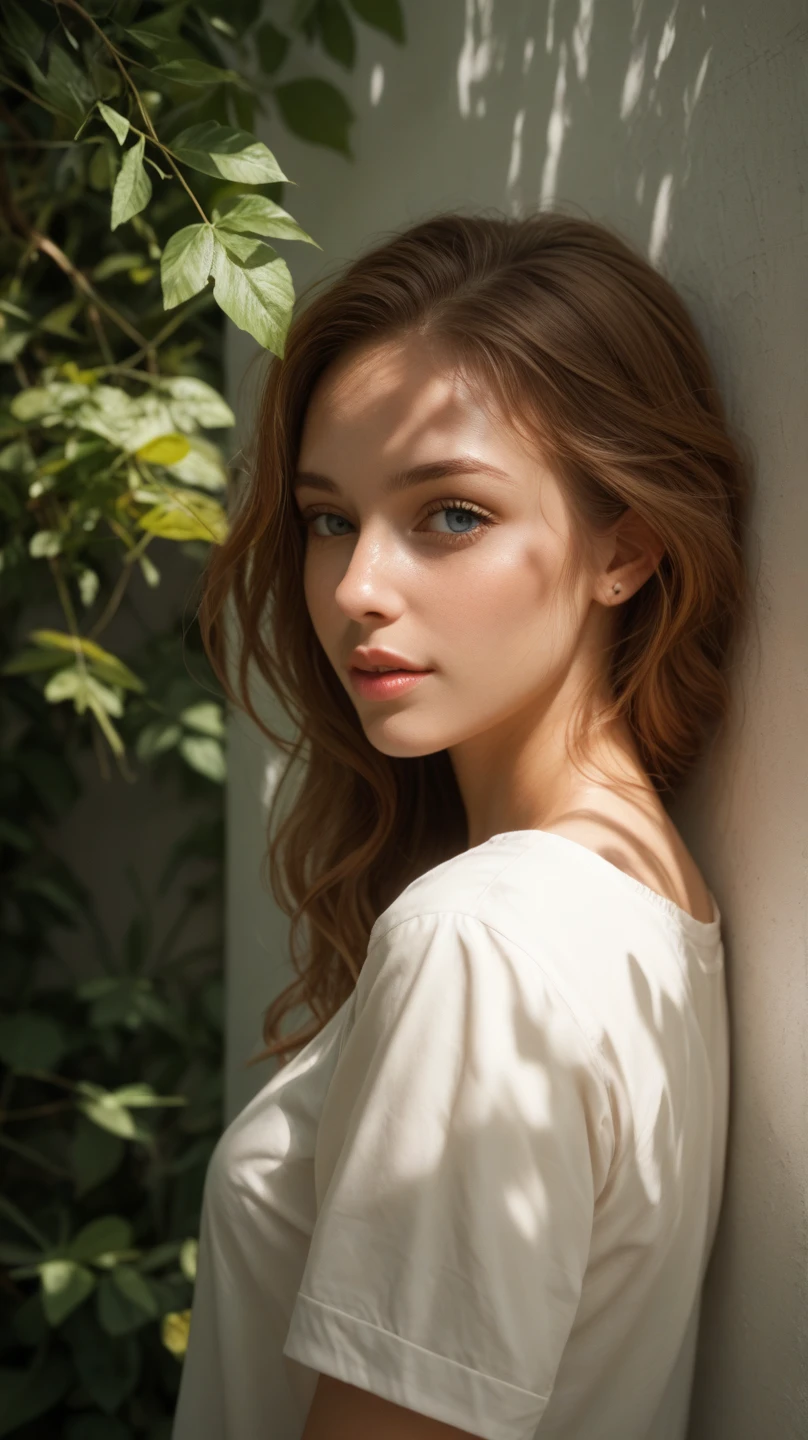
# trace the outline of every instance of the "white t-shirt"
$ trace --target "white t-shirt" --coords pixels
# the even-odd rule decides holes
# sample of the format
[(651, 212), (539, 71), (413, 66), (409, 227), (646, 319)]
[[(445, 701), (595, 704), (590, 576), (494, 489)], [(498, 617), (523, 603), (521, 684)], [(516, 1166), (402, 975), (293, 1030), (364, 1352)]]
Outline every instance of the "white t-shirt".
[(720, 911), (704, 923), (579, 843), (552, 832), (505, 832), (439, 865), (411, 883), (374, 923), (357, 986), (323, 1030), (276, 1074), (225, 1130), (206, 1176), (195, 1296), (172, 1440), (300, 1440), (319, 1371), (491, 1440), (684, 1440), (701, 1289), (721, 1199), (727, 1125), (728, 1037)]

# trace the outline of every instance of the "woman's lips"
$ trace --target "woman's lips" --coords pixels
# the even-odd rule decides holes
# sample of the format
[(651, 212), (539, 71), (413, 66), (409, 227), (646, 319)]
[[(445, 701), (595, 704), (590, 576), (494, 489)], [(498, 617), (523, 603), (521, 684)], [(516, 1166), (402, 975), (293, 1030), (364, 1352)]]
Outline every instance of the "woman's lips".
[(362, 698), (381, 700), (394, 698), (412, 688), (421, 680), (433, 671), (393, 670), (382, 673), (363, 670), (356, 667), (350, 667), (349, 674), (352, 686)]

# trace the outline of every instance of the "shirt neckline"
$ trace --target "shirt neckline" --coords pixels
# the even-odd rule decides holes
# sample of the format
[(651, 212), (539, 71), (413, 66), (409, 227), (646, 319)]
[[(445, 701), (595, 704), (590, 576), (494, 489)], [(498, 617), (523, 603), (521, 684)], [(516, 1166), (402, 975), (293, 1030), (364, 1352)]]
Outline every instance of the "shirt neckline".
[(705, 922), (698, 919), (671, 899), (654, 890), (618, 867), (593, 850), (579, 842), (555, 832), (534, 828), (499, 832), (481, 844), (488, 844), (514, 836), (541, 837), (540, 843), (556, 843), (571, 854), (575, 852), (586, 857), (585, 863), (589, 863), (603, 874), (608, 873), (615, 878), (615, 882), (643, 898), (680, 925), (694, 943), (707, 949), (715, 947), (720, 938), (722, 916), (713, 892), (708, 887), (708, 892), (713, 908), (713, 919)]

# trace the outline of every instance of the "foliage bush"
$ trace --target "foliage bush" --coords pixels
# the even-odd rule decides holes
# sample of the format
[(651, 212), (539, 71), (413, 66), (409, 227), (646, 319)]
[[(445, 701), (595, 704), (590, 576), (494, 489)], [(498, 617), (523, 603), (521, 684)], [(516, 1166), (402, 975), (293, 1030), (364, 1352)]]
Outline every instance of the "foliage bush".
[[(227, 431), (235, 419), (222, 395), (223, 316), (281, 355), (294, 297), (288, 267), (271, 241), (314, 243), (280, 204), (286, 176), (253, 129), (268, 106), (301, 138), (350, 154), (351, 109), (338, 88), (319, 75), (284, 78), (287, 62), (308, 42), (348, 69), (355, 57), (354, 17), (403, 40), (400, 0), (302, 0), (264, 14), (259, 0), (111, 0), (6, 0), (3, 6), (0, 118), (0, 661), (0, 870), (2, 874), (0, 1001), (0, 1279), (0, 1436), (109, 1440), (168, 1437), (188, 1330), (203, 1179), (221, 1127), (222, 1004), (221, 935), (190, 945), (188, 923), (222, 883), (224, 716), (193, 622), (154, 603), (164, 575), (180, 562), (195, 574), (226, 529)], [(188, 831), (165, 856), (160, 889), (182, 899), (166, 933), (154, 933), (155, 902), (132, 873), (133, 911), (122, 948), (104, 933), (95, 896), (59, 851), (66, 821), (80, 801), (88, 752), (106, 776), (136, 783), (145, 773), (189, 815)], [(87, 958), (80, 976), (63, 959), (64, 927), (72, 928)]]

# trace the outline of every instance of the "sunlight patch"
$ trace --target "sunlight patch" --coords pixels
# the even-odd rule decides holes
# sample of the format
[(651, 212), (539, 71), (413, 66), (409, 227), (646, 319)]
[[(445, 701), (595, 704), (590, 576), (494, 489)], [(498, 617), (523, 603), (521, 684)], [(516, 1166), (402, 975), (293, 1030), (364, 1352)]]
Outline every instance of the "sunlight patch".
[(375, 64), (371, 72), (370, 83), (370, 101), (373, 106), (377, 106), (383, 94), (385, 78), (384, 70), (382, 64)]
[(558, 171), (565, 132), (571, 122), (571, 115), (565, 103), (567, 86), (566, 74), (567, 56), (567, 45), (562, 41), (559, 51), (559, 65), (556, 80), (552, 109), (547, 128), (547, 152), (543, 169), (540, 195), (543, 203), (550, 199), (555, 193)]
[(647, 36), (631, 56), (624, 81), (620, 110), (620, 117), (623, 121), (630, 115), (639, 100), (644, 79), (645, 71), (647, 40)]
[(669, 173), (663, 177), (660, 184), (654, 208), (649, 245), (649, 259), (653, 265), (657, 265), (661, 259), (669, 232), (670, 214), (670, 207), (673, 185), (673, 175)]

